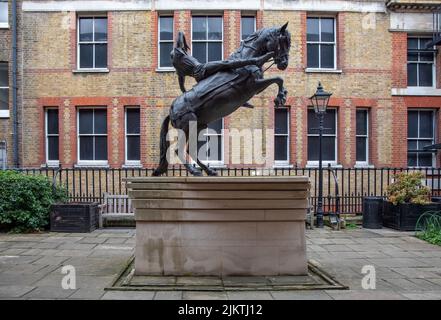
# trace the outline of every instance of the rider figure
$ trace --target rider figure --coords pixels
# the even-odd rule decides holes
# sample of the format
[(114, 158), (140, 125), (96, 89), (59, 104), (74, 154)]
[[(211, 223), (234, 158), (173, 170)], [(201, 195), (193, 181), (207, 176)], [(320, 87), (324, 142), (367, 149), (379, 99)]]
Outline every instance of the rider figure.
[[(267, 60), (273, 56), (272, 52), (266, 54), (260, 57), (248, 59), (229, 61), (231, 60), (213, 61), (205, 63), (201, 63), (195, 58), (187, 53), (188, 48), (184, 33), (180, 31), (177, 38), (176, 44), (171, 53), (171, 57), (173, 65), (175, 68), (178, 75), (180, 88), (183, 93), (186, 93), (185, 85), (185, 76), (191, 76), (198, 82), (220, 71), (239, 68), (249, 65), (254, 65), (261, 67)], [(247, 103), (243, 106), (249, 107), (253, 107)]]

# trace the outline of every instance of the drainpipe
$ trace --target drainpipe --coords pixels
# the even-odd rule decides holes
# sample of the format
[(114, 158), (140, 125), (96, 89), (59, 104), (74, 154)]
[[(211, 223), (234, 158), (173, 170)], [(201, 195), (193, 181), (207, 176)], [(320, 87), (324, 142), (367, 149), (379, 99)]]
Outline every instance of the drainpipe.
[(19, 168), (19, 159), (18, 150), (19, 152), (18, 143), (18, 131), (17, 92), (17, 30), (17, 4), (16, 0), (12, 0), (12, 102), (13, 124), (13, 163), (15, 168)]

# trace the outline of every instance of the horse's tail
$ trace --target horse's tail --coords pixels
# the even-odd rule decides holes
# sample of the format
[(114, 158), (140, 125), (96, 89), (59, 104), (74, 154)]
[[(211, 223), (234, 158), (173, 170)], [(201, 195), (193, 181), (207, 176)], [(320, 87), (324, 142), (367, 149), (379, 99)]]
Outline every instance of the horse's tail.
[(159, 176), (166, 172), (167, 170), (168, 165), (167, 156), (167, 151), (169, 147), (170, 143), (167, 139), (167, 135), (169, 128), (170, 116), (168, 115), (164, 120), (161, 127), (160, 136), (160, 162), (158, 167), (153, 171), (152, 175), (155, 176)]

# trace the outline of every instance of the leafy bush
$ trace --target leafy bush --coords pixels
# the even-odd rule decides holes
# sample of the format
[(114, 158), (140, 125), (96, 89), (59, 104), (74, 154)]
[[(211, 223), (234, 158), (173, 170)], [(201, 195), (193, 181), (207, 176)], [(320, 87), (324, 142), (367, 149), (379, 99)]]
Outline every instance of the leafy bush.
[(416, 235), (419, 238), (432, 244), (441, 245), (441, 212), (426, 212), (418, 219), (416, 229), (417, 230)]
[(419, 172), (409, 173), (403, 172), (395, 175), (395, 181), (388, 186), (387, 190), (388, 200), (394, 204), (394, 205), (406, 203), (423, 204), (430, 203), (430, 189), (426, 186), (422, 185), (423, 174)]
[(8, 230), (15, 232), (34, 231), (40, 230), (47, 226), (49, 222), (50, 207), (53, 203), (66, 200), (67, 196), (65, 189), (59, 187), (53, 188), (52, 184), (47, 177), (41, 176), (30, 176), (14, 171), (0, 171), (0, 224)]

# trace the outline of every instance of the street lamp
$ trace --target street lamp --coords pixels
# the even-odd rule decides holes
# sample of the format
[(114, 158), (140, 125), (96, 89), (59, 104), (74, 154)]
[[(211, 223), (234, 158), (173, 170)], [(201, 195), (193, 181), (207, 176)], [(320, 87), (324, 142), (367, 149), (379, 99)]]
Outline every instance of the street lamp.
[(319, 81), (317, 89), (314, 95), (310, 97), (311, 102), (314, 108), (315, 113), (319, 119), (319, 176), (319, 185), (316, 217), (317, 215), (317, 227), (322, 228), (324, 227), (323, 214), (323, 180), (322, 157), (322, 137), (324, 128), (323, 123), (324, 117), (329, 100), (329, 99), (332, 94), (324, 91), (322, 86)]

